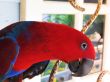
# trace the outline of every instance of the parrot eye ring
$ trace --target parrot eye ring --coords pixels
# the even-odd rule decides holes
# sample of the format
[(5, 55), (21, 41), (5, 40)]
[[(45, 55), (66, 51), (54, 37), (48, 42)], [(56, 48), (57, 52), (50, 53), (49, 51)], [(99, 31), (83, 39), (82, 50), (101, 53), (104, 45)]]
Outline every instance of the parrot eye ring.
[(86, 42), (83, 42), (81, 45), (81, 49), (84, 50), (86, 50), (88, 46)]

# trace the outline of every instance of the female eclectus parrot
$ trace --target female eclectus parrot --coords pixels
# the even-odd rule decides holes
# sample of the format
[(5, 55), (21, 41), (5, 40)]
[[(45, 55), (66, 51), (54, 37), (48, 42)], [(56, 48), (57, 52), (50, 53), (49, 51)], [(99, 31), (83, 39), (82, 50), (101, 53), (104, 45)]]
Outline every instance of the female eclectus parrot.
[[(57, 59), (65, 62), (69, 64), (68, 65), (71, 71), (75, 73), (73, 74), (76, 76), (83, 76), (89, 73), (93, 65), (93, 61), (95, 58), (95, 51), (91, 41), (88, 38), (88, 37), (79, 31), (75, 30), (74, 28), (70, 28), (69, 26), (61, 24), (50, 23), (44, 22), (26, 21), (21, 21), (23, 22), (19, 22), (12, 24), (1, 30), (0, 31), (0, 80), (1, 82), (6, 79), (21, 74), (19, 73), (23, 73), (28, 69), (34, 64), (45, 61), (48, 61), (53, 59)], [(44, 64), (47, 65), (48, 63)]]

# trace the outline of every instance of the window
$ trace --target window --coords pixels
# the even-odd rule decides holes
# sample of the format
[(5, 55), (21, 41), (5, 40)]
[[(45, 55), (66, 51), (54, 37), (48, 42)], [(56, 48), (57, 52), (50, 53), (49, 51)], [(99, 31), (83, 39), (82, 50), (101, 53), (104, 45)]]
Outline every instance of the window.
[[(97, 0), (84, 0), (85, 3), (97, 3), (99, 1)], [(106, 2), (106, 0), (103, 0), (104, 5)]]
[[(94, 45), (96, 52), (96, 57), (94, 65), (92, 71), (91, 69), (91, 73), (97, 72), (101, 70), (102, 68), (103, 53), (103, 46), (104, 32), (103, 33), (105, 21), (105, 16), (103, 15), (99, 15), (92, 25), (90, 27), (86, 32), (85, 34), (90, 38)], [(83, 17), (84, 25), (90, 17), (90, 15), (84, 15)]]
[[(94, 13), (97, 3), (96, 5), (97, 0), (77, 0), (75, 1), (82, 5), (82, 3), (84, 8), (85, 6), (86, 10), (86, 11), (82, 13), (83, 12), (78, 11), (71, 6), (67, 1), (67, 0), (33, 0), (26, 0), (26, 10), (22, 5), (22, 9), (23, 7), (25, 11), (25, 18), (20, 20), (32, 20), (41, 21), (58, 22), (63, 23), (65, 22), (55, 21), (56, 20), (58, 15), (58, 20), (60, 16), (64, 16), (68, 16), (68, 15), (73, 17), (74, 18), (70, 20), (74, 22), (69, 22), (69, 25), (75, 28), (76, 29), (81, 30), (83, 25), (87, 20), (90, 16), (90, 15)], [(97, 54), (93, 69), (90, 74), (84, 77), (72, 77), (72, 80), (70, 76), (70, 78), (69, 82), (86, 82), (91, 81), (95, 82), (99, 73), (102, 69), (110, 70), (109, 57), (110, 59), (109, 53), (110, 45), (109, 47), (110, 41), (110, 37), (107, 35), (110, 35), (110, 22), (109, 24), (110, 18), (110, 1), (108, 0), (104, 0), (101, 10), (100, 10), (98, 18), (95, 21), (91, 26), (91, 27), (86, 33), (89, 38), (90, 36), (90, 38), (94, 44), (95, 49), (97, 53)], [(94, 27), (99, 27), (101, 28), (97, 31), (101, 31), (102, 33), (102, 34), (97, 32), (96, 30), (92, 32), (93, 31), (89, 31)], [(44, 79), (45, 79), (49, 77), (48, 75), (43, 77), (41, 78)], [(61, 72), (57, 72), (56, 77), (59, 74), (63, 73)], [(66, 80), (67, 81), (66, 79), (61, 77), (60, 79), (62, 80)], [(66, 70), (62, 72), (66, 72), (65, 71), (69, 72), (70, 71)], [(55, 79), (56, 81), (54, 82), (58, 82), (57, 79)], [(100, 41), (97, 40), (101, 39), (100, 40)], [(60, 17), (62, 18), (64, 17)], [(54, 21), (53, 19), (54, 17)], [(44, 80), (43, 82), (45, 82)]]
[(57, 23), (64, 24), (68, 25), (72, 27), (74, 26), (74, 15), (64, 14), (44, 14), (43, 17), (43, 21), (52, 22)]

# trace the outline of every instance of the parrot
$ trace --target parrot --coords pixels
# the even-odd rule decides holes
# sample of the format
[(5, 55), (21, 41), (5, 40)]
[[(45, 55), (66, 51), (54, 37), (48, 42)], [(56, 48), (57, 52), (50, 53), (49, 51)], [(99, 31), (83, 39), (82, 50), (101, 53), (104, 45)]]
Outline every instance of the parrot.
[[(25, 73), (28, 69), (32, 69), (33, 65), (37, 65), (38, 67), (43, 65), (39, 64), (40, 63), (45, 63), (43, 68), (45, 68), (50, 60), (60, 60), (67, 63), (70, 70), (70, 71), (74, 73), (74, 76), (78, 76), (78, 77), (87, 75), (91, 70), (93, 66), (95, 58), (95, 52), (93, 44), (87, 36), (81, 32), (69, 26), (63, 24), (51, 23), (47, 22), (31, 21), (20, 21), (7, 26), (4, 28), (0, 30), (0, 82), (3, 82), (5, 79), (13, 77), (18, 75), (22, 73)], [(42, 69), (37, 69), (44, 71)], [(40, 71), (38, 74), (41, 73)]]

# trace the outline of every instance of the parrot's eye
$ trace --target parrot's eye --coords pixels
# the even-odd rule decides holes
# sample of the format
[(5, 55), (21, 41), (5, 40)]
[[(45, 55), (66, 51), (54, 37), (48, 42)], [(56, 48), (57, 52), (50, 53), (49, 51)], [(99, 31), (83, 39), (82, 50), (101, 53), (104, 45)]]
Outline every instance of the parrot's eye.
[(83, 42), (81, 45), (81, 49), (84, 50), (86, 50), (88, 46), (87, 43)]

